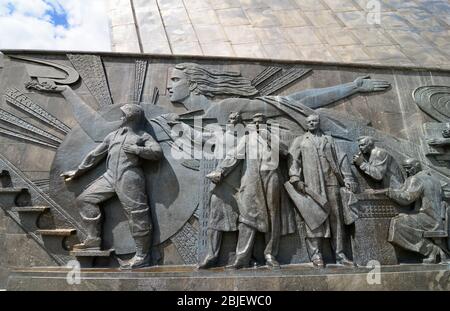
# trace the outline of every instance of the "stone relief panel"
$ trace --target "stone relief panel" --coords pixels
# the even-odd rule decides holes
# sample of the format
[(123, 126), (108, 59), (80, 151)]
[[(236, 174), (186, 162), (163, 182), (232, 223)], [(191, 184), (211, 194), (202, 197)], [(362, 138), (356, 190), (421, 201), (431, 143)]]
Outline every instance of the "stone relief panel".
[[(185, 62), (169, 58), (58, 54), (51, 57), (13, 53), (5, 56), (5, 66), (21, 66), (25, 75), (0, 78), (0, 91), (4, 100), (0, 112), (0, 142), (5, 148), (9, 166), (3, 172), (19, 171), (41, 196), (53, 204), (42, 207), (33, 202), (22, 203), (24, 195), (3, 183), (0, 199), (13, 192), (14, 198), (8, 205), (12, 217), (21, 223), (16, 214), (57, 214), (58, 222), (37, 228), (23, 225), (49, 254), (59, 254), (54, 245), (60, 245), (65, 253), (56, 260), (60, 264), (72, 256), (88, 267), (117, 267), (133, 269), (167, 262), (198, 266), (201, 270), (223, 265), (229, 270), (263, 265), (276, 270), (287, 264), (302, 263), (320, 267), (328, 265), (365, 266), (371, 259), (387, 265), (409, 262), (436, 263), (447, 260), (449, 220), (447, 204), (449, 127), (448, 110), (449, 86), (423, 86), (419, 75), (408, 87), (417, 88), (407, 105), (416, 105), (437, 122), (430, 122), (423, 116), (422, 148), (371, 119), (375, 101), (378, 108), (399, 112), (393, 122), (402, 122), (405, 133), (411, 129), (405, 120), (411, 117), (400, 99), (406, 96), (397, 84), (402, 75), (411, 76), (409, 71), (386, 74), (386, 69), (313, 66), (212, 61)], [(35, 160), (48, 159), (48, 177), (34, 177), (30, 168), (8, 155), (20, 153), (19, 145), (40, 147), (33, 156)], [(42, 98), (58, 99), (59, 106), (41, 104)], [(44, 244), (39, 235), (53, 238), (53, 244)], [(58, 115), (71, 115), (69, 122), (58, 119)], [(118, 102), (113, 98), (128, 98), (130, 102)], [(133, 80), (121, 83), (125, 76)]]

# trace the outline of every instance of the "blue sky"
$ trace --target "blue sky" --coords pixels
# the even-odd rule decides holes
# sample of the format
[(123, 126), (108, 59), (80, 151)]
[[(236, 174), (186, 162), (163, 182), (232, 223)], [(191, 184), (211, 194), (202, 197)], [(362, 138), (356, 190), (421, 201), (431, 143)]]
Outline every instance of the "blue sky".
[[(56, 8), (54, 4), (48, 3), (52, 7), (46, 11), (46, 13), (50, 18), (51, 23), (56, 26), (62, 26), (65, 28), (69, 28), (68, 16), (68, 12), (62, 7), (60, 5), (59, 9), (57, 6)], [(49, 3), (46, 1), (45, 1), (45, 2)]]
[[(62, 5), (57, 2), (46, 1), (42, 1), (49, 6), (45, 11), (43, 16), (34, 16), (37, 18), (41, 18), (45, 20), (49, 20), (50, 23), (56, 26), (63, 26), (65, 29), (70, 27), (68, 20), (68, 13)], [(17, 9), (13, 1), (9, 1), (6, 3), (7, 13), (4, 15), (11, 15), (15, 13)], [(33, 18), (33, 15), (28, 13), (24, 13), (29, 16)]]
[(0, 49), (29, 49), (62, 50), (110, 51), (110, 44), (109, 26), (104, 0), (0, 0)]

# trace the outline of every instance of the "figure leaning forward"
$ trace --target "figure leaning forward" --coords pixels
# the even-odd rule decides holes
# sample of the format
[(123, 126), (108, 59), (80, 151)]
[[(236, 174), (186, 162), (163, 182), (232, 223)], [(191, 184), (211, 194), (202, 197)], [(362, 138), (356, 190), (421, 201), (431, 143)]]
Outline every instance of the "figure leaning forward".
[(136, 244), (136, 254), (130, 262), (130, 267), (135, 268), (148, 265), (150, 261), (149, 251), (152, 242), (151, 238), (152, 228), (151, 218), (145, 184), (145, 176), (141, 165), (142, 159), (146, 160), (157, 161), (162, 157), (162, 150), (159, 144), (147, 133), (141, 130), (144, 113), (142, 108), (135, 104), (127, 104), (121, 107), (123, 114), (121, 128), (107, 135), (103, 142), (87, 155), (76, 170), (66, 172), (62, 174), (66, 182), (75, 179), (90, 170), (107, 157), (107, 171), (77, 197), (77, 205), (80, 209), (80, 213), (88, 232), (86, 239), (80, 244), (74, 245), (74, 250), (82, 251), (93, 250), (99, 250), (101, 246), (101, 212), (99, 204), (117, 195), (125, 211), (129, 221), (131, 232)]

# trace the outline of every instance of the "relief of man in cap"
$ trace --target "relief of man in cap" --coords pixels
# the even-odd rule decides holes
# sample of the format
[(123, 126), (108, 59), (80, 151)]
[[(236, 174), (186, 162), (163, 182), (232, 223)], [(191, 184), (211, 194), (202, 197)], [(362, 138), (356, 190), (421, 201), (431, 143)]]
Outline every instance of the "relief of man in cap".
[(162, 151), (158, 143), (153, 139), (151, 135), (141, 129), (144, 112), (140, 105), (132, 104), (126, 104), (120, 108), (123, 114), (121, 127), (107, 135), (103, 142), (99, 145), (86, 156), (76, 170), (66, 172), (62, 174), (66, 182), (70, 181), (82, 175), (97, 165), (105, 158), (107, 162), (107, 171), (95, 181), (77, 197), (77, 204), (80, 209), (80, 213), (88, 232), (86, 239), (81, 243), (74, 246), (74, 250), (84, 251), (89, 250), (99, 250), (101, 246), (101, 211), (98, 205), (117, 195), (127, 215), (132, 235), (136, 245), (136, 254), (129, 264), (133, 268), (149, 265), (149, 251), (151, 244), (151, 238), (152, 226), (147, 194), (145, 188), (145, 176), (141, 164), (142, 160), (158, 161), (162, 156)]

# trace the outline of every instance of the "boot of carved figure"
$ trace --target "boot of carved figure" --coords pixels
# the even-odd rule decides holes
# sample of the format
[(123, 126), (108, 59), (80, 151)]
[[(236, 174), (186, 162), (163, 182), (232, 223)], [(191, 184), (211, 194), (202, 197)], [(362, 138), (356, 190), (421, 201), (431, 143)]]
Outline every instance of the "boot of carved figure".
[(235, 261), (230, 265), (228, 265), (224, 268), (226, 269), (230, 269), (230, 270), (234, 269), (238, 269), (245, 268), (249, 266), (249, 261), (248, 256), (244, 255), (245, 256), (239, 255), (237, 255)]
[(211, 268), (215, 266), (217, 260), (216, 260), (217, 258), (211, 256), (207, 256), (198, 266), (198, 269), (207, 269)]
[(321, 268), (325, 267), (324, 261), (323, 261), (322, 257), (318, 256), (317, 256), (312, 259), (313, 266)]
[(353, 262), (347, 258), (347, 257), (343, 252), (336, 254), (336, 264), (338, 264), (348, 266), (353, 266)]
[(198, 265), (198, 269), (206, 269), (214, 267), (216, 264), (220, 249), (221, 242), (222, 232), (218, 231), (219, 230), (208, 229), (207, 234), (208, 241), (207, 244), (207, 249), (208, 251), (206, 256), (202, 262)]
[(431, 245), (431, 249), (429, 253), (426, 258), (423, 259), (423, 263), (426, 264), (432, 264), (437, 263), (438, 259), (438, 255), (440, 255), (441, 251), (441, 250), (438, 246), (434, 245)]
[(268, 267), (275, 268), (280, 268), (280, 264), (279, 263), (273, 255), (268, 254), (266, 255), (265, 256), (266, 264)]
[(256, 234), (256, 230), (253, 228), (243, 223), (239, 223), (239, 229), (238, 240), (236, 248), (236, 257), (234, 263), (230, 265), (226, 266), (226, 269), (237, 269), (247, 267), (249, 266), (249, 264), (253, 248), (255, 238)]
[(150, 265), (150, 246), (151, 240), (150, 235), (146, 235), (146, 236), (135, 237), (136, 249), (136, 253), (132, 260), (131, 261), (131, 267), (132, 269), (137, 268), (148, 266)]
[(315, 267), (319, 267), (322, 268), (325, 266), (324, 262), (322, 258), (322, 238), (307, 238), (306, 241), (307, 246), (309, 255), (310, 255), (311, 261)]
[(92, 218), (83, 217), (87, 231), (88, 234), (85, 240), (81, 243), (74, 245), (73, 248), (74, 251), (83, 251), (96, 250), (100, 250), (101, 245), (100, 230), (100, 219), (101, 215), (96, 216), (98, 217)]

